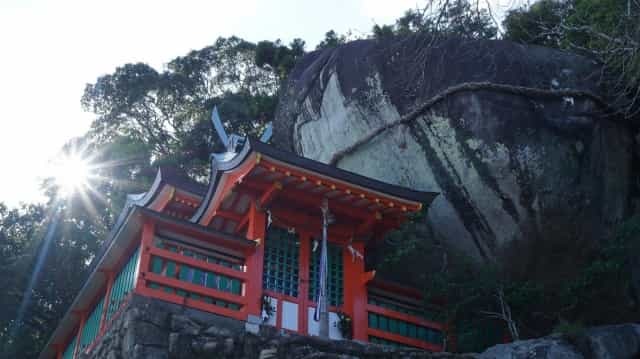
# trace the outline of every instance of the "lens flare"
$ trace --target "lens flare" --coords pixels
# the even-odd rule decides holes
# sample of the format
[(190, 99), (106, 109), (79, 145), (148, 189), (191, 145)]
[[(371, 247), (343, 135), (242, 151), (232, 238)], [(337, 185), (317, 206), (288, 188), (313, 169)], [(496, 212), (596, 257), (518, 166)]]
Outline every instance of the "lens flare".
[(74, 154), (65, 156), (53, 163), (52, 176), (56, 184), (60, 187), (61, 193), (64, 196), (68, 196), (76, 192), (83, 190), (88, 184), (90, 173), (90, 167), (87, 161), (80, 156)]

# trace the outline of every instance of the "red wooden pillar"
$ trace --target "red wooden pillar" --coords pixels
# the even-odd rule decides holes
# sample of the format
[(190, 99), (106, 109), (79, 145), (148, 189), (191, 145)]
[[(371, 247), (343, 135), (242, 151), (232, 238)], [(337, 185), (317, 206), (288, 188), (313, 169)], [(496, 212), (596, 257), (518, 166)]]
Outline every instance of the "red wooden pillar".
[(103, 305), (102, 311), (100, 319), (99, 332), (100, 336), (104, 334), (106, 327), (106, 318), (108, 310), (110, 303), (110, 298), (113, 285), (115, 279), (115, 275), (113, 271), (108, 271), (104, 273), (107, 277), (107, 283)]
[(145, 219), (143, 223), (143, 227), (141, 236), (140, 255), (139, 265), (138, 272), (138, 278), (137, 283), (134, 289), (146, 287), (146, 274), (149, 270), (150, 256), (149, 252), (153, 245), (153, 240), (155, 233), (155, 223), (149, 219)]
[(87, 311), (81, 311), (79, 312), (80, 318), (80, 323), (75, 340), (76, 340), (74, 350), (73, 358), (78, 358), (80, 351), (81, 344), (82, 334), (83, 329), (86, 322), (87, 316)]
[(298, 332), (302, 334), (308, 334), (308, 304), (309, 292), (310, 274), (309, 276), (310, 268), (311, 234), (302, 232), (299, 238), (300, 242), (299, 265), (299, 282), (300, 280), (298, 295), (299, 295), (298, 326)]
[(245, 295), (247, 299), (247, 306), (246, 311), (247, 315), (252, 315), (260, 317), (261, 313), (262, 299), (262, 283), (263, 271), (264, 249), (264, 243), (266, 235), (266, 216), (264, 212), (258, 209), (255, 202), (252, 202), (249, 209), (249, 220), (247, 234), (248, 239), (256, 241), (257, 245), (252, 253), (250, 253), (246, 261), (247, 272), (248, 276), (245, 285), (246, 290)]
[[(367, 297), (364, 259), (357, 257), (354, 258), (346, 246), (343, 251), (344, 283), (343, 311), (352, 318), (353, 332), (353, 339), (358, 340), (367, 341), (367, 327), (368, 327), (366, 306), (367, 304)], [(351, 246), (360, 253), (364, 254), (364, 242), (352, 242)]]

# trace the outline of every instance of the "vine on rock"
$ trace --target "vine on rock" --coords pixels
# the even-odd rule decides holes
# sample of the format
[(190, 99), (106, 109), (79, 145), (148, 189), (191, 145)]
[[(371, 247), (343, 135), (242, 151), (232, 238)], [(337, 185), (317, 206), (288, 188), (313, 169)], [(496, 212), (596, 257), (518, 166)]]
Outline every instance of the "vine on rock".
[(462, 92), (485, 90), (496, 91), (514, 95), (538, 98), (551, 98), (574, 97), (585, 98), (593, 101), (604, 109), (610, 113), (617, 113), (601, 97), (589, 91), (570, 89), (550, 90), (544, 89), (487, 82), (465, 82), (448, 88), (432, 97), (412, 111), (401, 117), (398, 120), (390, 122), (375, 129), (359, 140), (334, 154), (328, 163), (334, 166), (347, 155), (354, 153), (357, 149), (366, 144), (387, 130), (410, 123), (416, 119), (430, 108), (452, 95)]

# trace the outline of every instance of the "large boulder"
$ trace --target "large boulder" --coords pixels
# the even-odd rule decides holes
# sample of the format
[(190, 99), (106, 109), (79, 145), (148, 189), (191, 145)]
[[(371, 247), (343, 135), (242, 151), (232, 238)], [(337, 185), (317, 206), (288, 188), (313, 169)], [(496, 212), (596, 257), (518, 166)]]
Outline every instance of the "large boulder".
[[(554, 231), (570, 232), (576, 239), (601, 236), (629, 211), (633, 139), (626, 127), (614, 116), (608, 116), (605, 102), (600, 99), (597, 85), (598, 67), (586, 58), (542, 47), (520, 45), (505, 41), (468, 41), (452, 38), (440, 42), (416, 35), (409, 38), (380, 41), (363, 40), (309, 54), (296, 66), (282, 94), (275, 122), (274, 143), (298, 154), (387, 182), (422, 190), (440, 192), (428, 213), (431, 231), (455, 247), (476, 258), (494, 260), (508, 244), (520, 239), (552, 236)], [(382, 126), (389, 127), (367, 141), (361, 140)]]
[(583, 333), (566, 336), (555, 335), (543, 338), (519, 341), (507, 344), (497, 345), (490, 348), (478, 355), (477, 359), (497, 359), (501, 358), (522, 359), (632, 359), (640, 357), (640, 325), (634, 324), (617, 325), (588, 328)]

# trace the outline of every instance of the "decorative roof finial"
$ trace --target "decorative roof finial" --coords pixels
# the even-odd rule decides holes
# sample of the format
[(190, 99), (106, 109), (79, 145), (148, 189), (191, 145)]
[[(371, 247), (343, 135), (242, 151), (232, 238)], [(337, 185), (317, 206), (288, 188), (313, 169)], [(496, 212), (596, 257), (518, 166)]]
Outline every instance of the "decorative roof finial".
[[(211, 117), (212, 122), (215, 130), (224, 146), (226, 147), (226, 153), (236, 153), (244, 144), (247, 137), (236, 134), (227, 135), (224, 126), (217, 109), (217, 106), (214, 106)], [(270, 121), (266, 126), (260, 138), (260, 141), (265, 143), (269, 141), (272, 135), (272, 124)]]

